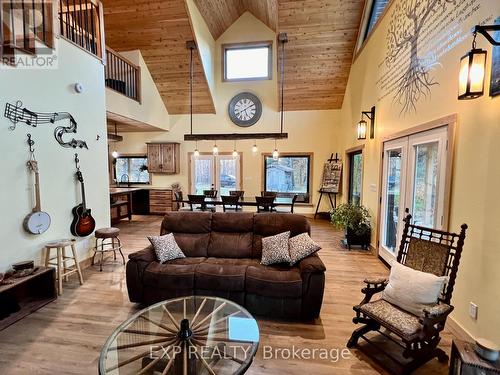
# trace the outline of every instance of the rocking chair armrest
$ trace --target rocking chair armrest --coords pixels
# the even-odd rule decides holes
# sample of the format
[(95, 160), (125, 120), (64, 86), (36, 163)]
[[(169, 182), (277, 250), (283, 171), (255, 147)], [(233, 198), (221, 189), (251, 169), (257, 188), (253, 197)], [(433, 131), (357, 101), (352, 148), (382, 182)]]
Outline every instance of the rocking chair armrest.
[(440, 303), (431, 307), (423, 309), (424, 317), (423, 315), (422, 320), (429, 319), (436, 319), (440, 320), (448, 315), (453, 311), (454, 307), (450, 305), (444, 303)]
[(372, 286), (377, 286), (381, 284), (387, 285), (388, 282), (387, 278), (383, 277), (379, 277), (381, 278), (367, 279), (365, 279), (364, 282), (367, 286), (374, 285)]
[(372, 279), (374, 280), (366, 279), (365, 278), (364, 283), (367, 284), (361, 291), (365, 296), (363, 300), (361, 301), (360, 305), (362, 305), (368, 303), (374, 295), (383, 291), (387, 285), (388, 284), (388, 280), (383, 278), (378, 278), (380, 279)]

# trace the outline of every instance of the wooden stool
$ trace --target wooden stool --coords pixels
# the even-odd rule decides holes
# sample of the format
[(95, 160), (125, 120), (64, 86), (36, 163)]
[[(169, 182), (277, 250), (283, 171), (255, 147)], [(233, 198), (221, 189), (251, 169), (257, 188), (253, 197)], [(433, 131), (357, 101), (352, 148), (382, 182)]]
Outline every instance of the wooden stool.
[[(109, 228), (102, 228), (95, 231), (96, 242), (94, 250), (94, 254), (92, 260), (92, 265), (94, 265), (94, 260), (97, 253), (99, 252), (101, 253), (100, 266), (100, 270), (102, 273), (102, 268), (104, 257), (104, 253), (112, 251), (114, 255), (114, 259), (116, 262), (116, 251), (119, 251), (121, 256), (123, 260), (123, 264), (125, 265), (125, 259), (121, 249), (123, 249), (119, 237), (120, 230), (117, 228), (111, 227)], [(107, 242), (106, 240), (111, 240)]]
[[(45, 256), (45, 266), (47, 267), (51, 265), (56, 267), (56, 276), (58, 288), (58, 294), (62, 296), (62, 281), (68, 281), (68, 276), (74, 273), (78, 274), (80, 284), (83, 285), (84, 281), (78, 260), (75, 246), (76, 242), (74, 239), (65, 239), (63, 240), (55, 241), (45, 244), (46, 251)], [(68, 256), (66, 253), (66, 247), (71, 247), (72, 256)], [(57, 249), (55, 257), (51, 258), (51, 249)], [(68, 266), (68, 261), (72, 261), (75, 263), (71, 266)], [(56, 262), (51, 262), (52, 260), (56, 260)]]

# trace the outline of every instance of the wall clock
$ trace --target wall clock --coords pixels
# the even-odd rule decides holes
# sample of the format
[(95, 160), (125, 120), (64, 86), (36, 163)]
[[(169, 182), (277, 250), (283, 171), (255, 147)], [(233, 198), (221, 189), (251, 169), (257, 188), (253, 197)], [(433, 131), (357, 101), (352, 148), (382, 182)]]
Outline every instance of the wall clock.
[(262, 105), (260, 99), (255, 95), (251, 93), (247, 92), (243, 92), (238, 94), (233, 97), (229, 104), (228, 109), (229, 116), (234, 123), (239, 126), (244, 127), (248, 127), (253, 125), (260, 119), (262, 112)]

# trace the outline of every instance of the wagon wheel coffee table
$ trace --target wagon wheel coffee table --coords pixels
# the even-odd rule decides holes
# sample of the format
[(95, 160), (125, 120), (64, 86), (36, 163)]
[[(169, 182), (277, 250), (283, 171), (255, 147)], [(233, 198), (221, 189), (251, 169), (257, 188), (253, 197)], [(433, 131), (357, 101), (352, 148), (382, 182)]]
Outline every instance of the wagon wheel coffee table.
[(161, 302), (142, 310), (120, 325), (107, 340), (101, 352), (99, 363), (99, 374), (104, 375), (143, 374), (182, 375), (205, 374), (243, 374), (251, 364), (259, 345), (259, 329), (256, 321), (249, 312), (237, 304), (221, 298), (197, 296), (190, 296)]

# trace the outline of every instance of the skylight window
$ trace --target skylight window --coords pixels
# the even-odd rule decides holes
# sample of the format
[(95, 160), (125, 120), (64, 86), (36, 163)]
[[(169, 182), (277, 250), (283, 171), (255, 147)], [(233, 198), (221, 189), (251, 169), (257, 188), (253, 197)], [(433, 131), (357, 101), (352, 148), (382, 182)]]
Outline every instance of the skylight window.
[(262, 42), (260, 43), (223, 45), (223, 81), (260, 80), (271, 79), (271, 66), (272, 46), (271, 42)]

